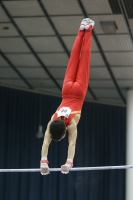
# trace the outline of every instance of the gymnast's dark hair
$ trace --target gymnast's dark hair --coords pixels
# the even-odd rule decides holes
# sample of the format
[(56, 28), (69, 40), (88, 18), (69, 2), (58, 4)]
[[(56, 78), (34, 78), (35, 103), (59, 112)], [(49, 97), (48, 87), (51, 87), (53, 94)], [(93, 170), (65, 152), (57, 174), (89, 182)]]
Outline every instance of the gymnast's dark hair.
[(52, 121), (49, 128), (51, 139), (58, 141), (62, 138), (63, 134), (64, 136), (66, 131), (66, 126), (63, 120), (55, 120), (53, 121)]

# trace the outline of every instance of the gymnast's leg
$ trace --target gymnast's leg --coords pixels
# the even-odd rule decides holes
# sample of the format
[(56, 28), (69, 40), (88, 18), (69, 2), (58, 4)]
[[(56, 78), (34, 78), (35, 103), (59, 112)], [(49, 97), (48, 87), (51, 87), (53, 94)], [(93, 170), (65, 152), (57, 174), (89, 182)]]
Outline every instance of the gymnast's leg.
[(66, 71), (66, 72), (63, 85), (63, 91), (61, 92), (65, 92), (64, 91), (66, 85), (66, 83), (68, 87), (70, 83), (71, 85), (75, 80), (76, 76), (79, 63), (79, 62), (81, 51), (83, 40), (84, 35), (84, 31), (79, 30), (78, 33), (78, 34), (75, 40), (74, 45), (73, 45), (71, 54), (68, 64)]
[(90, 27), (85, 31), (83, 47), (82, 48), (81, 56), (78, 69), (75, 82), (79, 83), (80, 91), (81, 89), (84, 96), (85, 96), (88, 86), (89, 79), (90, 73), (90, 65), (91, 53), (92, 37), (92, 28), (93, 28), (91, 24)]

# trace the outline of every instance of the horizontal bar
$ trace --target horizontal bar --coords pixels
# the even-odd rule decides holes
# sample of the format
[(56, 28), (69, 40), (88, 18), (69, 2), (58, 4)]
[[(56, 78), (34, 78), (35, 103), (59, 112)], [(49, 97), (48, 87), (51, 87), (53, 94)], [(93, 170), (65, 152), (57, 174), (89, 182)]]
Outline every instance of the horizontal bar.
[[(123, 165), (121, 166), (110, 166), (94, 167), (81, 167), (71, 168), (70, 171), (83, 171), (98, 170), (107, 170), (122, 169), (126, 169), (133, 168), (133, 165)], [(35, 168), (31, 169), (0, 169), (0, 172), (40, 172), (40, 169), (36, 169)], [(50, 172), (61, 171), (61, 168), (50, 168), (49, 170)]]

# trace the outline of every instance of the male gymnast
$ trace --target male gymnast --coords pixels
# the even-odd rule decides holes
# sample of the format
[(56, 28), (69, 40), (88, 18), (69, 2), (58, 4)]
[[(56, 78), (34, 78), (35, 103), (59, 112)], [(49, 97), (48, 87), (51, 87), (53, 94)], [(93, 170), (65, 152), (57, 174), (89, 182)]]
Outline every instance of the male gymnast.
[(77, 136), (77, 125), (80, 119), (82, 106), (84, 101), (88, 86), (90, 71), (91, 43), (92, 45), (92, 30), (95, 22), (88, 18), (82, 20), (78, 33), (73, 46), (70, 58), (68, 64), (66, 72), (62, 89), (62, 99), (61, 103), (51, 118), (51, 119), (47, 126), (42, 147), (41, 156), (40, 166), (41, 174), (45, 175), (49, 174), (48, 159), (47, 160), (48, 150), (49, 146), (52, 140), (60, 141), (64, 138), (66, 134), (66, 129), (68, 132), (68, 151), (67, 160), (65, 164), (61, 166), (61, 172), (65, 174), (69, 173), (69, 169), (71, 169), (73, 165), (73, 160), (75, 153), (76, 142)]

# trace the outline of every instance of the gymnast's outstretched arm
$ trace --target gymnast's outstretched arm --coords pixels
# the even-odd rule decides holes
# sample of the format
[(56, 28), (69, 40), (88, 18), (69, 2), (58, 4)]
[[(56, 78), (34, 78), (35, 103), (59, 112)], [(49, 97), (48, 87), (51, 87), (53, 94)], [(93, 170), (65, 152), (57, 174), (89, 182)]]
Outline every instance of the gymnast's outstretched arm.
[(65, 174), (69, 173), (69, 169), (73, 166), (73, 161), (75, 153), (76, 144), (77, 134), (77, 125), (80, 119), (80, 114), (77, 114), (77, 116), (76, 114), (70, 123), (67, 127), (68, 133), (68, 153), (67, 160), (65, 164), (61, 166), (61, 172)]
[(76, 144), (77, 134), (77, 127), (76, 123), (73, 123), (69, 125), (67, 131), (68, 129), (68, 145), (69, 143), (68, 148), (68, 155), (67, 159), (71, 159), (73, 162), (73, 160), (75, 153)]
[(47, 128), (45, 134), (43, 143), (42, 147), (42, 151), (41, 154), (42, 154), (41, 156), (42, 158), (40, 162), (41, 162), (40, 165), (41, 173), (42, 175), (49, 174), (49, 170), (47, 157), (48, 153), (49, 146), (52, 140), (50, 136), (49, 129), (49, 128), (51, 121), (50, 121), (47, 126)]
[(47, 126), (47, 128), (45, 134), (43, 143), (42, 148), (42, 153), (41, 151), (42, 157), (47, 157), (48, 151), (49, 146), (52, 140), (50, 136), (49, 129), (50, 121)]

